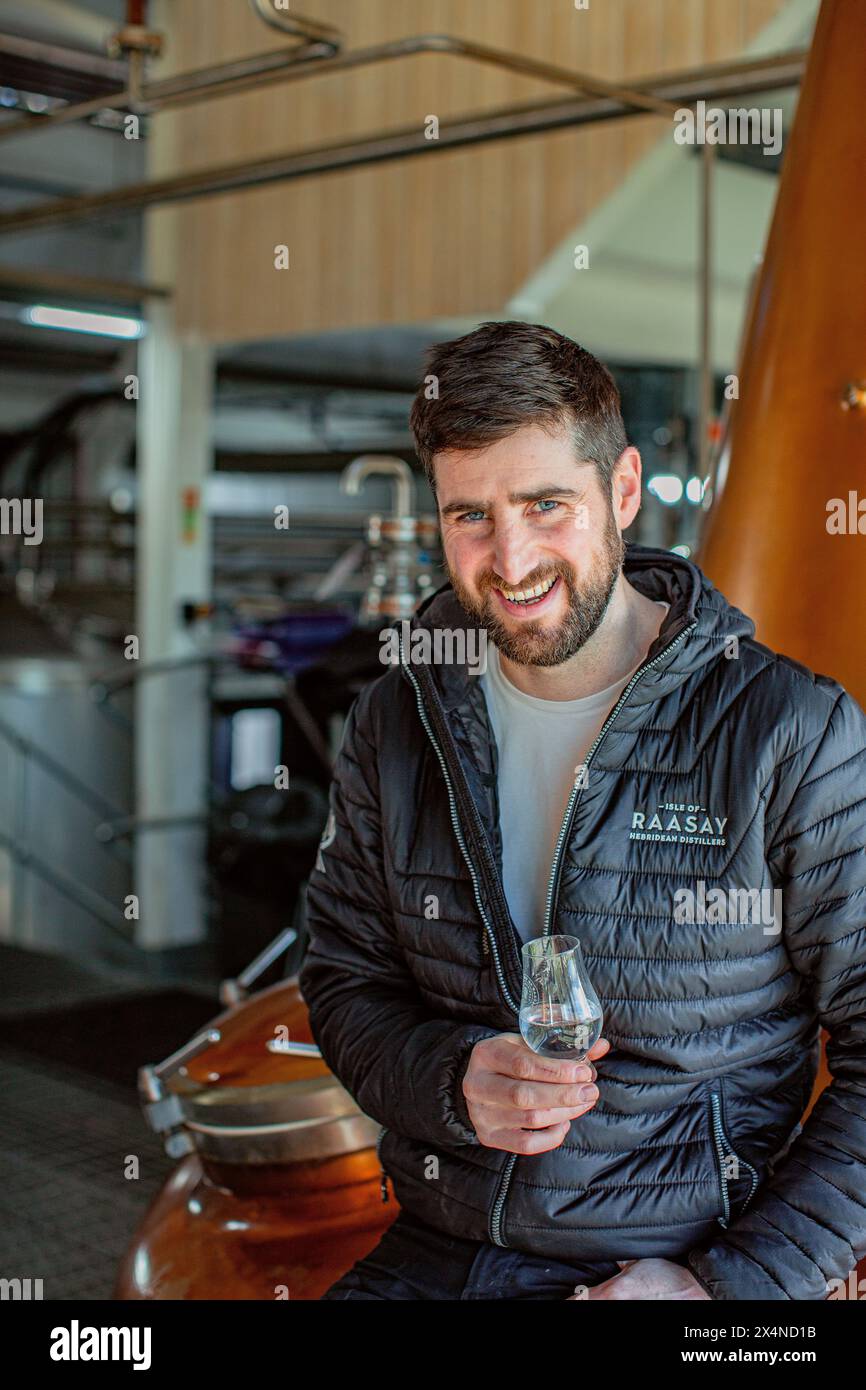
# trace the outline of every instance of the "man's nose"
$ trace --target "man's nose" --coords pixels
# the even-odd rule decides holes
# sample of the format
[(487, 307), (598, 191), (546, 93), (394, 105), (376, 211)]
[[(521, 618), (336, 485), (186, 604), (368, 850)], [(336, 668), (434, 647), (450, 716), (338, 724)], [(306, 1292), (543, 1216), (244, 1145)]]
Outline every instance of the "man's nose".
[(504, 528), (498, 528), (495, 537), (492, 565), (497, 575), (509, 586), (516, 587), (537, 568), (537, 559), (534, 553), (532, 539), (517, 525), (509, 525)]

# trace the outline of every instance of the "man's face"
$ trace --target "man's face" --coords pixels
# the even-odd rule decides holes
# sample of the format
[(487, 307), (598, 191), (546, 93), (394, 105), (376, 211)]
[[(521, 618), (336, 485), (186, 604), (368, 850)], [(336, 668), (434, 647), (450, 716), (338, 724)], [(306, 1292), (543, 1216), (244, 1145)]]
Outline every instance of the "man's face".
[[(575, 654), (596, 631), (604, 616), (622, 566), (624, 547), (614, 511), (593, 463), (575, 463), (573, 441), (564, 429), (552, 435), (538, 426), (528, 426), (481, 450), (437, 452), (434, 462), (439, 511), (446, 565), (455, 594), (507, 659), (521, 665), (556, 666)], [(617, 512), (627, 526), (639, 505), (640, 462), (635, 450), (628, 451), (638, 462), (624, 456), (628, 501), (616, 494)], [(536, 585), (546, 591), (525, 601)]]

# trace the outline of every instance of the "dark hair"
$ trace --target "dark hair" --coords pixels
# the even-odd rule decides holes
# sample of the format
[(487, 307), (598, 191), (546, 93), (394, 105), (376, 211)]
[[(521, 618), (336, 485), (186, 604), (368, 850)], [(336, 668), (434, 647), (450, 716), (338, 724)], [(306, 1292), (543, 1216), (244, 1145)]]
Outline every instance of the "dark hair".
[[(611, 372), (588, 351), (549, 327), (517, 321), (487, 322), (463, 337), (435, 345), (426, 354), (426, 375), (414, 399), (409, 418), (417, 452), (434, 494), (433, 454), (448, 449), (477, 449), (506, 437), (523, 426), (535, 424), (550, 430), (564, 425), (570, 427), (578, 461), (592, 461), (608, 494), (614, 465), (627, 445), (619, 392)], [(429, 378), (435, 378), (436, 392), (428, 400)]]

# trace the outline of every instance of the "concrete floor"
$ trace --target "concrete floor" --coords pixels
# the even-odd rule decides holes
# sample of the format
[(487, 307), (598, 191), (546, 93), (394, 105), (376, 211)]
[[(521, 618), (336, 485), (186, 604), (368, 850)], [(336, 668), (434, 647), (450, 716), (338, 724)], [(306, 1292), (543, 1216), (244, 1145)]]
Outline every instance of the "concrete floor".
[[(118, 1264), (146, 1209), (174, 1166), (142, 1118), (135, 1087), (135, 1068), (144, 1061), (155, 1062), (177, 1048), (221, 1009), (211, 993), (121, 976), (102, 976), (60, 959), (0, 945), (0, 1278), (43, 1279), (43, 1299), (95, 1300), (111, 1298)], [(128, 1155), (138, 1156), (140, 1177), (133, 1181), (123, 1175)]]

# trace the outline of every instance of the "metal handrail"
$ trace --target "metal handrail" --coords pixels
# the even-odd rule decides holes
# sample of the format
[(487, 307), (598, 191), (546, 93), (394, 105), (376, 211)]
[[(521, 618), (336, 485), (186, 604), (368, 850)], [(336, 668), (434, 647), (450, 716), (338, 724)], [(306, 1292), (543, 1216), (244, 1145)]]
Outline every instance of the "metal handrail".
[(0, 842), (18, 864), (28, 868), (37, 874), (66, 897), (71, 899), (106, 925), (128, 945), (132, 944), (131, 937), (122, 925), (125, 920), (116, 906), (82, 882), (51, 864), (14, 837), (0, 830)]
[[(95, 679), (91, 686), (91, 693), (94, 700), (114, 721), (131, 732), (133, 726), (114, 710), (111, 701), (114, 694), (142, 679), (193, 668), (198, 665), (214, 668), (224, 664), (231, 667), (231, 653), (217, 651), (165, 658), (142, 665), (138, 662), (128, 671)], [(333, 761), (330, 751), (306, 705), (298, 693), (294, 677), (283, 675), (283, 697), (286, 705), (330, 776), (333, 769)], [(99, 827), (107, 843), (115, 838), (110, 832), (110, 824)], [(141, 822), (141, 828), (149, 828), (150, 822)], [(121, 821), (134, 818), (120, 817)]]
[(109, 821), (105, 821), (96, 827), (95, 837), (100, 843), (107, 844), (122, 840), (145, 831), (156, 831), (179, 828), (186, 828), (207, 823), (209, 815), (204, 811), (191, 812), (149, 817), (142, 817), (134, 815), (121, 816)]
[[(33, 761), (81, 803), (104, 820), (108, 817), (115, 818), (120, 814), (114, 805), (32, 740), (0, 719), (0, 736), (18, 755), (18, 776), (14, 806), (16, 830), (12, 835), (0, 829), (0, 842), (9, 852), (13, 861), (12, 907), (13, 921), (17, 916), (21, 891), (18, 880), (21, 868), (28, 868), (57, 890), (107, 926), (129, 946), (132, 940), (123, 925), (125, 920), (117, 907), (87, 885), (43, 858), (31, 848), (27, 814), (28, 798), (28, 769)], [(121, 845), (108, 851), (126, 862), (130, 860), (129, 846)]]
[(103, 818), (113, 819), (124, 814), (106, 798), (91, 788), (76, 775), (32, 740), (11, 727), (0, 718), (0, 737), (13, 747), (22, 755), (31, 759), (64, 786), (74, 796)]
[[(206, 812), (193, 812), (143, 818), (123, 812), (37, 744), (0, 718), (0, 738), (12, 747), (21, 759), (17, 803), (19, 833), (11, 835), (0, 829), (0, 845), (8, 849), (16, 864), (28, 868), (106, 925), (129, 946), (133, 943), (122, 924), (125, 920), (115, 905), (82, 882), (45, 860), (26, 843), (27, 768), (31, 759), (101, 819), (94, 831), (96, 842), (107, 848), (119, 847), (123, 858), (130, 861), (128, 846), (123, 843), (127, 838), (146, 831), (172, 829), (204, 824), (209, 820)], [(214, 665), (225, 659), (222, 653), (197, 653), (186, 657), (165, 659), (94, 683), (92, 689), (100, 691), (99, 700), (111, 714), (110, 696), (114, 689), (120, 689), (144, 676), (169, 673), (199, 665)], [(287, 701), (298, 719), (308, 712), (287, 681)], [(13, 912), (17, 903), (17, 893), (13, 891)], [(322, 750), (317, 741), (314, 746), (321, 756)], [(323, 757), (331, 767), (326, 751)]]
[(193, 668), (199, 665), (205, 666), (217, 664), (221, 661), (229, 659), (225, 653), (217, 652), (196, 653), (181, 656), (163, 658), (146, 663), (137, 662), (131, 663), (128, 671), (114, 673), (94, 677), (90, 683), (91, 696), (97, 704), (107, 702), (112, 694), (144, 678)]

